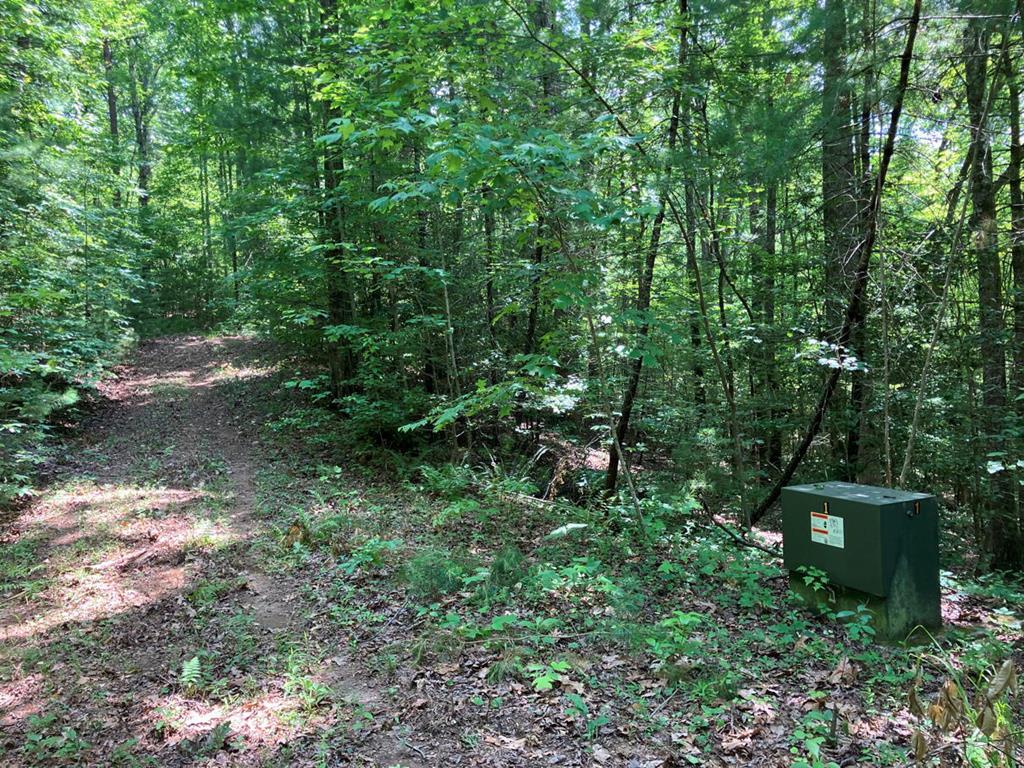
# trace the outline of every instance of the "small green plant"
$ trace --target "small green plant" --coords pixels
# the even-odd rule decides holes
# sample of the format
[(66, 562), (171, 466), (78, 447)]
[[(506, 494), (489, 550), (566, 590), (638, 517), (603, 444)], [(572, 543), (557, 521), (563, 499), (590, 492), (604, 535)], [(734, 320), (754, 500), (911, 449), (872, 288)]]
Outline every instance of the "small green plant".
[(507, 594), (509, 590), (524, 579), (528, 572), (526, 559), (522, 552), (514, 545), (506, 545), (497, 552), (487, 572), (487, 579), (481, 586), (482, 596), (489, 601), (499, 598)]
[(201, 610), (210, 608), (225, 595), (236, 589), (244, 583), (244, 579), (212, 579), (199, 582), (188, 595), (188, 600), (196, 609)]
[(865, 603), (858, 605), (856, 610), (844, 610), (834, 613), (834, 619), (845, 622), (845, 628), (852, 641), (859, 642), (869, 642), (874, 638), (876, 631), (872, 625), (873, 615)]
[(461, 498), (452, 501), (435, 514), (431, 520), (432, 527), (441, 528), (452, 523), (457, 523), (463, 519), (466, 515), (478, 513), (482, 507), (479, 501), (472, 498)]
[(526, 665), (525, 669), (531, 680), (531, 684), (536, 691), (542, 692), (551, 690), (555, 684), (563, 681), (566, 675), (571, 669), (571, 664), (564, 660), (556, 660), (549, 663), (534, 663)]
[(23, 538), (0, 547), (0, 595), (6, 599), (18, 598), (28, 600), (45, 590), (48, 583), (47, 579), (35, 575), (45, 572), (46, 567), (37, 556), (38, 541), (28, 538)]
[(829, 589), (830, 583), (826, 572), (813, 566), (799, 566), (797, 570), (805, 584), (817, 593), (822, 592)]
[(647, 639), (647, 644), (651, 652), (660, 662), (665, 663), (676, 657), (694, 653), (699, 647), (699, 642), (692, 637), (694, 629), (702, 623), (703, 618), (701, 614), (676, 610), (667, 618), (658, 623), (656, 627), (657, 633)]
[(462, 586), (464, 571), (462, 565), (453, 558), (449, 551), (438, 549), (428, 549), (418, 552), (406, 565), (404, 571), (410, 593), (419, 598), (435, 599), (444, 594), (452, 592)]
[(355, 549), (349, 557), (339, 562), (338, 566), (341, 571), (347, 575), (352, 575), (368, 566), (379, 566), (386, 562), (387, 556), (399, 549), (403, 542), (396, 540), (383, 540), (377, 537), (372, 537)]
[(577, 717), (581, 719), (584, 725), (585, 735), (588, 741), (594, 740), (598, 734), (601, 727), (611, 722), (607, 715), (601, 714), (591, 719), (589, 706), (580, 694), (570, 692), (565, 694), (565, 699), (568, 705), (565, 714), (571, 717)]
[(313, 711), (329, 700), (332, 696), (332, 692), (329, 686), (310, 675), (309, 670), (317, 664), (317, 660), (300, 648), (293, 647), (288, 652), (285, 664), (285, 675), (284, 690), (286, 695), (297, 698), (303, 710), (308, 713)]
[(315, 710), (328, 701), (332, 695), (330, 687), (308, 675), (296, 675), (288, 678), (285, 682), (285, 693), (290, 696), (295, 696), (299, 701), (303, 709), (308, 712)]
[(447, 464), (439, 467), (424, 465), (418, 468), (421, 479), (419, 490), (452, 500), (465, 496), (474, 482), (474, 474), (470, 466)]
[(239, 738), (231, 739), (231, 725), (229, 721), (222, 721), (209, 731), (194, 738), (183, 741), (180, 747), (181, 751), (196, 757), (209, 757), (224, 749), (241, 749), (245, 745)]
[(203, 666), (198, 654), (183, 662), (181, 670), (179, 674), (179, 684), (183, 691), (188, 694), (194, 694), (199, 692), (203, 686)]
[(835, 713), (831, 710), (813, 710), (804, 715), (790, 737), (790, 752), (793, 756), (792, 768), (838, 768), (838, 764), (823, 757), (822, 748), (834, 733)]
[(155, 768), (158, 764), (155, 758), (149, 755), (140, 755), (136, 753), (141, 747), (138, 738), (130, 738), (115, 747), (111, 754), (110, 763), (117, 768)]
[(30, 715), (27, 720), (28, 731), (23, 747), (23, 753), (36, 764), (49, 764), (53, 762), (66, 763), (76, 763), (91, 746), (78, 735), (75, 729), (67, 726), (61, 727), (59, 716), (55, 713), (45, 713), (40, 715)]

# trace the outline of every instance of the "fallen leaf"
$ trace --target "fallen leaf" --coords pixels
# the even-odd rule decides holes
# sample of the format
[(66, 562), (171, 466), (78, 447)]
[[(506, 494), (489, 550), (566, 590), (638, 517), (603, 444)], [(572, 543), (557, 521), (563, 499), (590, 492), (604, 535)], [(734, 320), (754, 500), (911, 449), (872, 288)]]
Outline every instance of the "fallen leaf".
[(829, 681), (834, 685), (851, 684), (855, 682), (857, 675), (857, 666), (847, 657), (843, 657), (835, 669), (829, 677)]
[(1000, 668), (990, 683), (987, 693), (988, 700), (994, 700), (1000, 696), (1004, 691), (1009, 690), (1012, 694), (1017, 694), (1018, 686), (1015, 666), (1012, 659), (1007, 659)]
[(927, 754), (928, 748), (927, 740), (920, 730), (915, 730), (912, 739), (912, 747), (916, 762), (922, 763)]

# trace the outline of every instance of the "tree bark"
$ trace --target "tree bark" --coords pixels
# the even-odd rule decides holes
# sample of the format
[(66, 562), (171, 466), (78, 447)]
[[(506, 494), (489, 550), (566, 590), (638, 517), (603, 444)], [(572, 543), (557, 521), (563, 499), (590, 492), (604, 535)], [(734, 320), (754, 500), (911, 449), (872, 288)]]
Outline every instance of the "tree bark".
[[(862, 316), (871, 258), (877, 234), (878, 219), (888, 170), (895, 147), (898, 128), (908, 84), (915, 42), (921, 14), (921, 0), (915, 0), (908, 26), (907, 41), (900, 60), (900, 74), (886, 138), (883, 146), (868, 213), (865, 222), (867, 229), (854, 252), (856, 268), (852, 294), (838, 339), (840, 345), (847, 344), (856, 319)], [(829, 407), (843, 371), (841, 366), (834, 369), (827, 378), (817, 405), (803, 437), (775, 485), (750, 514), (748, 519), (751, 526), (757, 524), (777, 501), (783, 487), (788, 484), (819, 432), (825, 415)]]
[[(825, 340), (837, 345), (843, 319), (843, 308), (848, 306), (855, 277), (854, 254), (864, 218), (861, 208), (855, 156), (855, 136), (857, 132), (853, 118), (854, 95), (846, 61), (847, 47), (847, 12), (844, 0), (826, 0), (823, 42), (822, 139), (822, 210), (825, 245)], [(855, 480), (856, 453), (859, 445), (858, 413), (863, 399), (861, 376), (854, 373), (849, 404), (836, 397), (834, 411), (835, 423), (830, 431), (834, 454), (847, 480)], [(848, 341), (850, 348), (839, 352), (858, 356), (863, 318), (857, 316)]]
[[(642, 318), (637, 333), (638, 344), (629, 368), (629, 374), (614, 432), (614, 440), (621, 446), (625, 446), (631, 417), (639, 387), (650, 329), (649, 315), (654, 274), (666, 213), (665, 192), (669, 189), (675, 160), (674, 156), (679, 134), (682, 94), (678, 81), (673, 92), (667, 142), (667, 157), (664, 164), (663, 195), (653, 223), (650, 242), (646, 251), (646, 257), (638, 280), (636, 308)], [(679, 10), (680, 18), (677, 48), (677, 77), (681, 79), (686, 62), (688, 28), (686, 22), (687, 0), (679, 0)], [(609, 456), (605, 486), (606, 492), (614, 492), (617, 486), (620, 459), (618, 450), (611, 450)]]
[(155, 106), (154, 93), (156, 71), (148, 62), (140, 67), (138, 60), (150, 56), (149, 52), (143, 50), (142, 41), (135, 39), (132, 54), (129, 58), (130, 100), (130, 107), (133, 120), (137, 157), (137, 174), (136, 185), (138, 192), (138, 205), (141, 211), (149, 205), (149, 189), (152, 172), (152, 143), (151, 124), (152, 114)]
[(121, 205), (121, 198), (120, 177), (121, 169), (117, 95), (114, 80), (114, 63), (110, 39), (104, 38), (102, 42), (102, 55), (106, 86), (106, 99), (110, 140), (111, 168), (114, 178), (114, 188), (112, 198), (113, 206), (118, 209)]
[[(327, 227), (322, 233), (324, 241), (323, 264), (326, 292), (328, 322), (330, 326), (350, 329), (354, 322), (354, 298), (350, 275), (346, 267), (345, 248), (345, 209), (341, 197), (340, 178), (345, 168), (338, 145), (325, 147), (323, 162), (324, 174), (324, 204)], [(343, 331), (333, 339), (327, 339), (327, 352), (332, 396), (336, 401), (351, 391), (351, 381), (356, 372), (356, 361), (350, 338)], [(337, 35), (338, 25), (336, 0), (319, 0), (322, 39), (329, 39)], [(324, 103), (324, 129), (330, 129), (341, 116), (334, 104), (329, 100)]]
[[(982, 432), (983, 450), (986, 455), (998, 461), (1005, 458), (1006, 444), (1007, 390), (1002, 291), (996, 210), (996, 190), (993, 183), (992, 160), (986, 104), (990, 34), (986, 20), (972, 17), (966, 25), (964, 44), (965, 77), (972, 146), (972, 163), (970, 173), (970, 234), (977, 266), (979, 351), (981, 358), (981, 402), (983, 407)], [(1002, 470), (989, 474), (986, 489), (979, 501), (985, 510), (988, 523), (988, 547), (994, 569), (1019, 568), (1024, 556), (1010, 471)]]

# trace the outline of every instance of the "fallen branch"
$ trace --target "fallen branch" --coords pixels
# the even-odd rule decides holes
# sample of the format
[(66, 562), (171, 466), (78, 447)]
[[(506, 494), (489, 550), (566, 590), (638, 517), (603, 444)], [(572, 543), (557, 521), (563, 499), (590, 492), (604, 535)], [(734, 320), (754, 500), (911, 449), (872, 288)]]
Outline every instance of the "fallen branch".
[(776, 549), (771, 548), (761, 545), (746, 538), (740, 535), (716, 518), (706, 500), (702, 497), (698, 497), (699, 502), (705, 513), (709, 521), (716, 527), (723, 531), (736, 545), (754, 549), (764, 552), (775, 558), (781, 557), (781, 553)]

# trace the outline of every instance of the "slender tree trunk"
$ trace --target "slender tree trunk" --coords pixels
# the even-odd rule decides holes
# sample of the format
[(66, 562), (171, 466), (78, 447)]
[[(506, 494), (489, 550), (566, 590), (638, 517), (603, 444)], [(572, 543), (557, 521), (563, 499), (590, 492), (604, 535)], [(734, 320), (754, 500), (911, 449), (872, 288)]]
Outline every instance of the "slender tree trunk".
[[(825, 242), (826, 328), (825, 339), (836, 345), (855, 278), (853, 258), (864, 220), (859, 203), (859, 185), (856, 173), (853, 107), (854, 96), (847, 69), (847, 12), (844, 0), (825, 0), (823, 48), (824, 57), (822, 103), (822, 211)], [(851, 460), (851, 447), (856, 451), (859, 445), (859, 431), (856, 413), (863, 398), (862, 383), (858, 374), (851, 377), (853, 381), (849, 403), (843, 403), (842, 392), (834, 401), (835, 423), (830, 431), (834, 454), (847, 479), (855, 480), (856, 469)], [(856, 317), (846, 348), (838, 353), (858, 355), (863, 317)]]
[[(338, 330), (328, 339), (327, 348), (332, 395), (336, 400), (351, 391), (351, 381), (356, 372), (356, 360), (348, 332), (354, 324), (354, 296), (345, 256), (345, 208), (341, 197), (340, 180), (344, 167), (340, 149), (337, 145), (326, 147), (323, 161), (324, 171), (324, 204), (327, 227), (323, 234), (326, 240), (323, 255), (324, 276), (326, 289), (328, 324)], [(332, 38), (337, 35), (338, 25), (336, 0), (319, 0), (321, 24), (324, 38)], [(330, 129), (342, 116), (331, 101), (324, 102), (324, 129)]]
[(208, 310), (212, 297), (212, 284), (214, 272), (212, 249), (211, 206), (210, 198), (209, 167), (207, 140), (204, 134), (202, 138), (203, 144), (199, 160), (201, 201), (203, 267), (204, 302)]
[(114, 80), (114, 63), (110, 39), (104, 38), (102, 42), (102, 54), (106, 86), (106, 99), (110, 140), (111, 166), (114, 177), (114, 189), (112, 198), (113, 206), (118, 209), (121, 205), (121, 198), (120, 177), (121, 169), (118, 103)]
[[(690, 344), (692, 360), (690, 368), (693, 380), (694, 394), (694, 401), (699, 420), (702, 420), (706, 404), (706, 389), (704, 379), (704, 370), (701, 358), (702, 337), (699, 318), (694, 312), (689, 319)], [(684, 203), (685, 209), (684, 219), (691, 235), (685, 239), (688, 283), (691, 294), (697, 295), (696, 275), (699, 268), (697, 257), (696, 243), (692, 233), (696, 232), (696, 213), (692, 185), (686, 184)], [(691, 141), (687, 135), (687, 144)]]
[(494, 282), (495, 260), (495, 220), (493, 207), (493, 194), (490, 186), (485, 184), (482, 191), (484, 202), (483, 218), (485, 241), (485, 313), (488, 331), (488, 337), (492, 348), (497, 348), (497, 342), (495, 328), (495, 286)]
[[(990, 33), (985, 19), (971, 18), (967, 23), (964, 49), (968, 111), (971, 123), (972, 163), (970, 174), (971, 210), (969, 225), (977, 267), (979, 311), (978, 324), (982, 390), (984, 454), (998, 458), (1004, 456), (1007, 409), (1006, 352), (1003, 338), (1004, 328), (998, 235), (996, 193), (992, 173), (992, 156), (986, 110)], [(1024, 556), (1010, 471), (990, 473), (982, 501), (988, 517), (988, 548), (994, 568), (1007, 569), (1021, 567)]]
[(1024, 192), (1022, 186), (1021, 170), (1024, 151), (1022, 144), (1020, 109), (1020, 89), (1012, 64), (1008, 62), (1009, 107), (1010, 119), (1010, 164), (1007, 170), (1011, 209), (1011, 265), (1013, 277), (1013, 298), (1014, 320), (1013, 330), (1014, 350), (1010, 395), (1016, 404), (1019, 419), (1024, 417), (1024, 399), (1018, 399), (1024, 392)]
[(545, 220), (544, 213), (539, 213), (537, 221), (534, 243), (531, 253), (531, 265), (529, 281), (530, 290), (527, 323), (523, 349), (526, 354), (533, 354), (536, 350), (538, 326), (540, 310), (540, 281), (544, 260), (544, 226)]
[(138, 205), (141, 211), (147, 207), (149, 200), (149, 189), (152, 172), (152, 146), (150, 120), (153, 105), (152, 76), (148, 65), (143, 67), (141, 73), (137, 59), (148, 56), (148, 52), (142, 50), (142, 43), (136, 40), (135, 49), (129, 59), (130, 97), (135, 136), (137, 159), (137, 172), (136, 185), (138, 192)]
[[(634, 351), (635, 356), (630, 365), (629, 374), (614, 432), (614, 441), (620, 446), (626, 445), (629, 424), (639, 387), (650, 329), (649, 315), (654, 274), (666, 212), (665, 196), (670, 188), (675, 152), (679, 134), (682, 96), (680, 86), (677, 82), (673, 93), (667, 143), (668, 154), (664, 166), (662, 198), (652, 228), (650, 242), (646, 251), (646, 258), (639, 276), (636, 303), (636, 309), (641, 318), (637, 336), (637, 347)], [(677, 66), (678, 78), (682, 77), (686, 61), (688, 28), (686, 20), (687, 0), (679, 0), (679, 11), (680, 17), (677, 48)], [(613, 492), (617, 488), (620, 458), (618, 449), (610, 451), (605, 487), (608, 492)]]
[[(776, 420), (776, 405), (778, 398), (777, 367), (774, 332), (775, 314), (774, 285), (777, 208), (777, 185), (772, 181), (763, 192), (753, 192), (750, 208), (750, 222), (754, 243), (750, 265), (755, 285), (756, 325), (760, 343), (754, 356), (753, 386), (756, 403), (756, 419), (760, 427), (760, 445), (757, 451), (758, 462), (762, 476), (779, 471), (781, 463), (781, 437)], [(765, 206), (761, 208), (760, 199), (763, 193)]]

